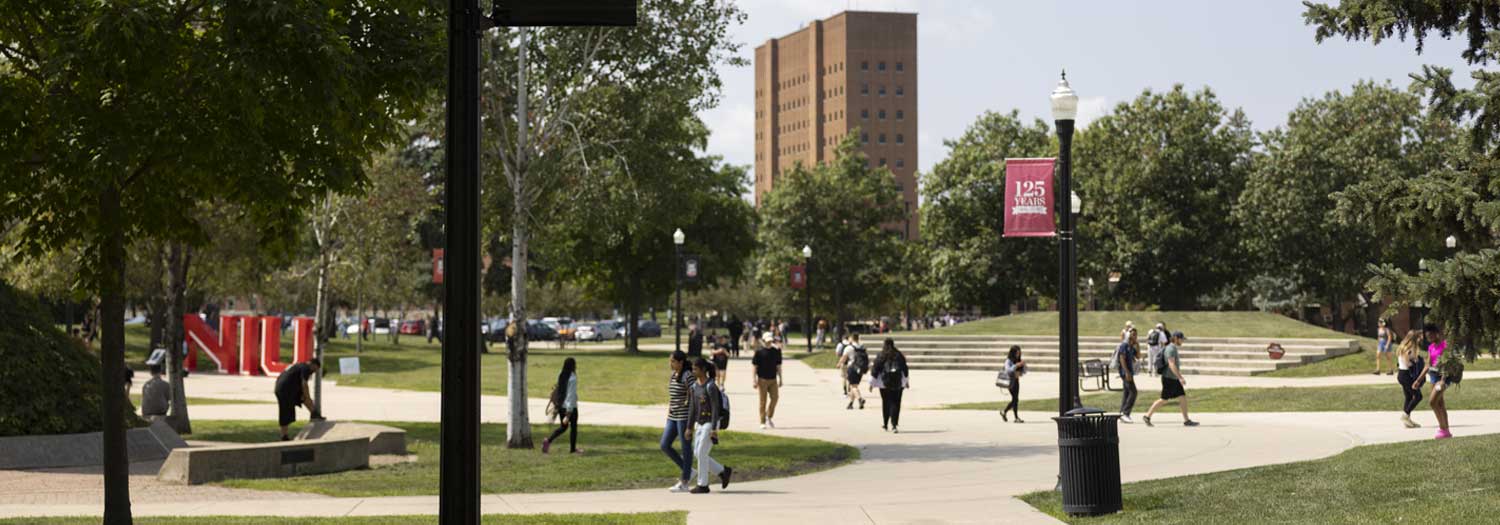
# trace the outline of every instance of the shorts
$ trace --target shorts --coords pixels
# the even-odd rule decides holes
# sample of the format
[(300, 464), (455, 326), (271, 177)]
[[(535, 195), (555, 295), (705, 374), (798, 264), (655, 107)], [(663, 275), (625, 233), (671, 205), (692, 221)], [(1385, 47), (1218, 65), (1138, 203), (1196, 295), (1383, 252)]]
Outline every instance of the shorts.
[(1161, 379), (1162, 384), (1161, 399), (1166, 400), (1174, 399), (1180, 397), (1185, 396), (1185, 391), (1180, 381), (1176, 379), (1163, 376)]
[(846, 375), (847, 382), (851, 385), (858, 386), (861, 382), (863, 374), (855, 374), (851, 373)]
[(284, 426), (288, 425), (296, 420), (296, 408), (297, 404), (284, 396), (278, 395), (277, 399), (279, 411), (279, 425)]
[(1379, 353), (1391, 353), (1394, 349), (1394, 345), (1392, 345), (1386, 341), (1382, 341), (1377, 344), (1377, 349)]
[[(1427, 377), (1428, 382), (1435, 385), (1441, 380), (1445, 380), (1437, 370), (1429, 370)], [(1445, 385), (1450, 385), (1459, 384), (1461, 381), (1461, 376), (1456, 378), (1451, 377), (1446, 379)]]

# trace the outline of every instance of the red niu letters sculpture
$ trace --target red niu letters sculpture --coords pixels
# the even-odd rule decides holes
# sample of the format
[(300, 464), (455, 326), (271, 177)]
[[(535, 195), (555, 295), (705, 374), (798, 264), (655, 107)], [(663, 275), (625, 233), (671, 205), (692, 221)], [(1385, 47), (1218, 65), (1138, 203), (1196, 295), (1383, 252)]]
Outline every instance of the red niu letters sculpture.
[[(220, 317), (220, 329), (217, 333), (197, 315), (190, 314), (183, 317), (187, 348), (184, 364), (188, 370), (197, 371), (197, 356), (200, 350), (213, 361), (219, 372), (227, 374), (277, 376), (290, 365), (280, 360), (281, 316), (239, 316), (225, 315)], [(294, 362), (303, 362), (311, 359), (314, 319), (307, 317), (297, 317), (292, 320), (294, 335)]]

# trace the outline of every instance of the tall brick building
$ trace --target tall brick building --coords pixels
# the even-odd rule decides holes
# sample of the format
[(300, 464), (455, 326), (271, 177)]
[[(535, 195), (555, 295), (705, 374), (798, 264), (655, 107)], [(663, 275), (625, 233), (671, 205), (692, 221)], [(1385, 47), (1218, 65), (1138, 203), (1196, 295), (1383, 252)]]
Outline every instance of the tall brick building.
[(893, 173), (908, 206), (912, 239), (917, 237), (917, 186), (914, 174), (918, 165), (917, 130), (917, 14), (847, 11), (810, 24), (784, 37), (771, 39), (755, 49), (755, 195), (757, 207), (782, 174), (799, 162), (806, 166), (831, 160), (838, 142), (857, 131), (862, 149), (874, 166), (887, 166)]

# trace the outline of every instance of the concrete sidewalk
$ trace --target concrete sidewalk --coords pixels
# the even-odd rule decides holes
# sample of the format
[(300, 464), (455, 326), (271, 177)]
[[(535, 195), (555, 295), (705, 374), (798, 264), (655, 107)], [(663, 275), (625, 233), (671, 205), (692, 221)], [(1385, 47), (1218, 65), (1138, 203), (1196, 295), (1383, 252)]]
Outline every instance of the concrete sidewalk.
[[(830, 440), (860, 447), (862, 460), (842, 468), (796, 477), (734, 484), (710, 495), (671, 494), (665, 478), (660, 489), (575, 493), (485, 495), (482, 505), (486, 513), (690, 511), (690, 523), (1039, 523), (1057, 523), (1013, 496), (1053, 487), (1058, 463), (1055, 427), (1047, 413), (1024, 413), (1026, 424), (1004, 423), (990, 411), (918, 410), (914, 406), (943, 404), (1001, 393), (990, 384), (948, 373), (922, 371), (913, 376), (899, 435), (880, 431), (880, 399), (873, 394), (865, 410), (845, 410), (836, 373), (789, 360), (785, 365), (786, 382), (774, 430), (759, 431), (754, 416), (755, 398), (746, 369), (731, 375), (727, 390), (736, 409), (734, 430)], [(1431, 414), (1422, 413), (1418, 420), (1430, 428), (1403, 429), (1392, 413), (1282, 413), (1202, 414), (1200, 428), (1182, 428), (1175, 413), (1160, 414), (1157, 427), (1121, 425), (1122, 476), (1128, 482), (1327, 457), (1360, 444), (1431, 439)], [(284, 496), (266, 499), (251, 494), (217, 501), (137, 503), (136, 516), (275, 515), (313, 516), (435, 514), (437, 497), (336, 498)], [(437, 421), (438, 394), (324, 385), (331, 416), (339, 418), (403, 421)], [(270, 380), (204, 375), (190, 377), (189, 393), (207, 397), (265, 396)], [(589, 424), (661, 425), (665, 408), (583, 403)], [(100, 515), (99, 504), (0, 504), (0, 517), (29, 516)], [(207, 405), (192, 408), (195, 419), (273, 419), (273, 405)], [(1500, 411), (1454, 412), (1455, 434), (1500, 433)], [(486, 396), (483, 401), (485, 421), (505, 421), (504, 397)], [(1026, 392), (1053, 392), (1039, 374), (1027, 375)], [(533, 414), (540, 415), (540, 403), (532, 402)], [(735, 447), (732, 439), (720, 446)]]

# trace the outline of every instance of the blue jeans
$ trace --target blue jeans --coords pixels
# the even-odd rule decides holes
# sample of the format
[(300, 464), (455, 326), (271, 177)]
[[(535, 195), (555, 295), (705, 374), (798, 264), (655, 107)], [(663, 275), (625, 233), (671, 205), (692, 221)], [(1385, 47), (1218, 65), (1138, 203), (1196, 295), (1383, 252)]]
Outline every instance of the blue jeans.
[[(685, 480), (689, 478), (692, 462), (691, 450), (686, 434), (689, 423), (685, 421), (677, 421), (669, 419), (666, 423), (659, 444), (660, 448), (679, 468), (681, 472), (679, 479)], [(681, 453), (672, 447), (674, 441), (680, 442)], [(683, 454), (688, 454), (687, 458), (683, 458)]]

